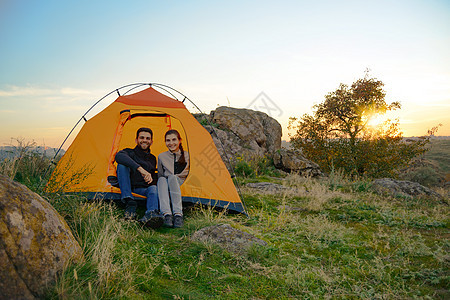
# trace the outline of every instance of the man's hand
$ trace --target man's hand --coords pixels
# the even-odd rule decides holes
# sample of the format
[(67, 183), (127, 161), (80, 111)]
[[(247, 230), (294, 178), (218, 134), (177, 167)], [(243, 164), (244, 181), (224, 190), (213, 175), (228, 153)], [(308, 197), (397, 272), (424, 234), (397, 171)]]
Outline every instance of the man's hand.
[(140, 166), (140, 167), (137, 168), (137, 171), (139, 171), (143, 177), (146, 183), (149, 184), (153, 181), (153, 179), (150, 173)]

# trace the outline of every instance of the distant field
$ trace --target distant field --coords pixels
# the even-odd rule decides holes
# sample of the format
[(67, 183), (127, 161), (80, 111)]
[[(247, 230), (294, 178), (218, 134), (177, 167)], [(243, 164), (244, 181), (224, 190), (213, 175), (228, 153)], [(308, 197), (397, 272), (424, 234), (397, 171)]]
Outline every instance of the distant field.
[(450, 174), (450, 138), (441, 138), (437, 139), (432, 139), (430, 149), (425, 155), (425, 158), (438, 164), (442, 172), (446, 174)]
[[(18, 157), (23, 149), (19, 146), (0, 146), (0, 161), (9, 158), (9, 159)], [(40, 146), (34, 146), (27, 149), (27, 154), (33, 153), (39, 155), (44, 155), (44, 156), (52, 158), (58, 150), (57, 148), (53, 148)], [(63, 155), (65, 152), (62, 148), (58, 154)]]
[[(430, 150), (425, 154), (425, 158), (432, 161), (436, 162), (440, 166), (441, 170), (446, 173), (450, 173), (450, 137), (440, 137), (438, 138), (433, 138), (431, 142)], [(282, 143), (282, 147), (289, 148), (291, 144), (287, 141), (283, 140)], [(404, 138), (407, 139), (409, 138)]]

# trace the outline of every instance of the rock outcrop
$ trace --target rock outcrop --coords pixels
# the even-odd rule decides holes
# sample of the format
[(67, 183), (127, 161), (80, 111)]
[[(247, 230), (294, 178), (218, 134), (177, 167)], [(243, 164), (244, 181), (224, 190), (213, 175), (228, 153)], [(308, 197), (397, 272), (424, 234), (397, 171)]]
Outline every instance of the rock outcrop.
[(273, 158), (274, 163), (275, 167), (289, 173), (294, 172), (299, 174), (299, 175), (312, 177), (323, 176), (322, 172), (317, 164), (307, 159), (297, 150), (293, 150), (282, 148), (274, 153)]
[[(215, 129), (208, 125), (204, 127), (211, 133), (220, 154), (224, 158), (222, 146), (218, 138), (224, 143), (224, 146), (227, 150), (227, 154), (232, 157), (240, 156), (249, 157), (262, 157), (265, 155), (271, 156), (273, 152), (281, 148), (281, 143), (282, 129), (280, 124), (274, 119), (262, 112), (246, 109), (242, 109), (227, 107), (219, 107), (210, 113), (209, 120), (214, 125)], [(213, 129), (217, 133), (218, 139), (214, 134)]]
[(193, 241), (204, 242), (209, 242), (217, 245), (233, 253), (243, 255), (252, 245), (267, 246), (267, 242), (255, 237), (248, 233), (239, 230), (232, 227), (228, 224), (222, 224), (224, 225), (219, 225), (207, 227), (201, 229), (195, 232), (192, 237)]
[(41, 297), (48, 285), (54, 280), (57, 273), (62, 270), (69, 260), (77, 260), (82, 259), (82, 250), (64, 220), (50, 204), (26, 187), (11, 180), (7, 177), (0, 175), (0, 213), (1, 217), (0, 226), (0, 299), (32, 299)]
[(252, 160), (264, 157), (264, 156), (273, 158), (275, 167), (286, 172), (295, 172), (302, 176), (309, 176), (314, 177), (323, 175), (318, 165), (310, 161), (303, 157), (300, 151), (281, 148), (282, 129), (278, 121), (269, 116), (265, 113), (248, 109), (241, 109), (229, 107), (219, 107), (215, 110), (211, 112), (209, 116), (195, 115), (201, 124), (205, 124), (204, 120), (205, 116), (212, 125), (204, 125), (212, 137), (222, 159), (225, 163), (229, 159), (234, 161), (238, 156), (245, 160)]
[(373, 191), (379, 194), (386, 194), (394, 196), (419, 197), (422, 196), (427, 196), (442, 199), (441, 195), (426, 187), (416, 182), (406, 181), (397, 180), (389, 178), (384, 178), (380, 179), (377, 179), (372, 182), (372, 187)]

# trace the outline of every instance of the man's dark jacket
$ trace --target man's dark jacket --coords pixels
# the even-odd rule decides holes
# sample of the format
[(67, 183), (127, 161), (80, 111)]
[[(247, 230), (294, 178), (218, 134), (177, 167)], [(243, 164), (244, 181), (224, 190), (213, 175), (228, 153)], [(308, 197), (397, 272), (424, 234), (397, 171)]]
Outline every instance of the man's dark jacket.
[(140, 166), (142, 167), (152, 175), (153, 180), (150, 185), (156, 185), (157, 183), (157, 176), (155, 172), (157, 170), (156, 159), (154, 155), (150, 153), (150, 150), (146, 151), (142, 150), (140, 147), (136, 146), (134, 149), (126, 148), (118, 152), (115, 157), (116, 163), (124, 165), (129, 167), (131, 171), (130, 175), (131, 183), (132, 188), (137, 188), (141, 187), (146, 188), (149, 186), (145, 181), (141, 173), (136, 169)]

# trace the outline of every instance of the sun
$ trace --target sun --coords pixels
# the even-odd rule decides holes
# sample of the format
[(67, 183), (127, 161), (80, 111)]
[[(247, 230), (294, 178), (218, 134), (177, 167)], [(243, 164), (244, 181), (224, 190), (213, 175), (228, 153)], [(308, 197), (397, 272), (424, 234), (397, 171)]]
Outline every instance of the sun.
[(368, 125), (373, 127), (377, 127), (381, 125), (386, 121), (386, 117), (385, 114), (374, 114), (369, 118)]

